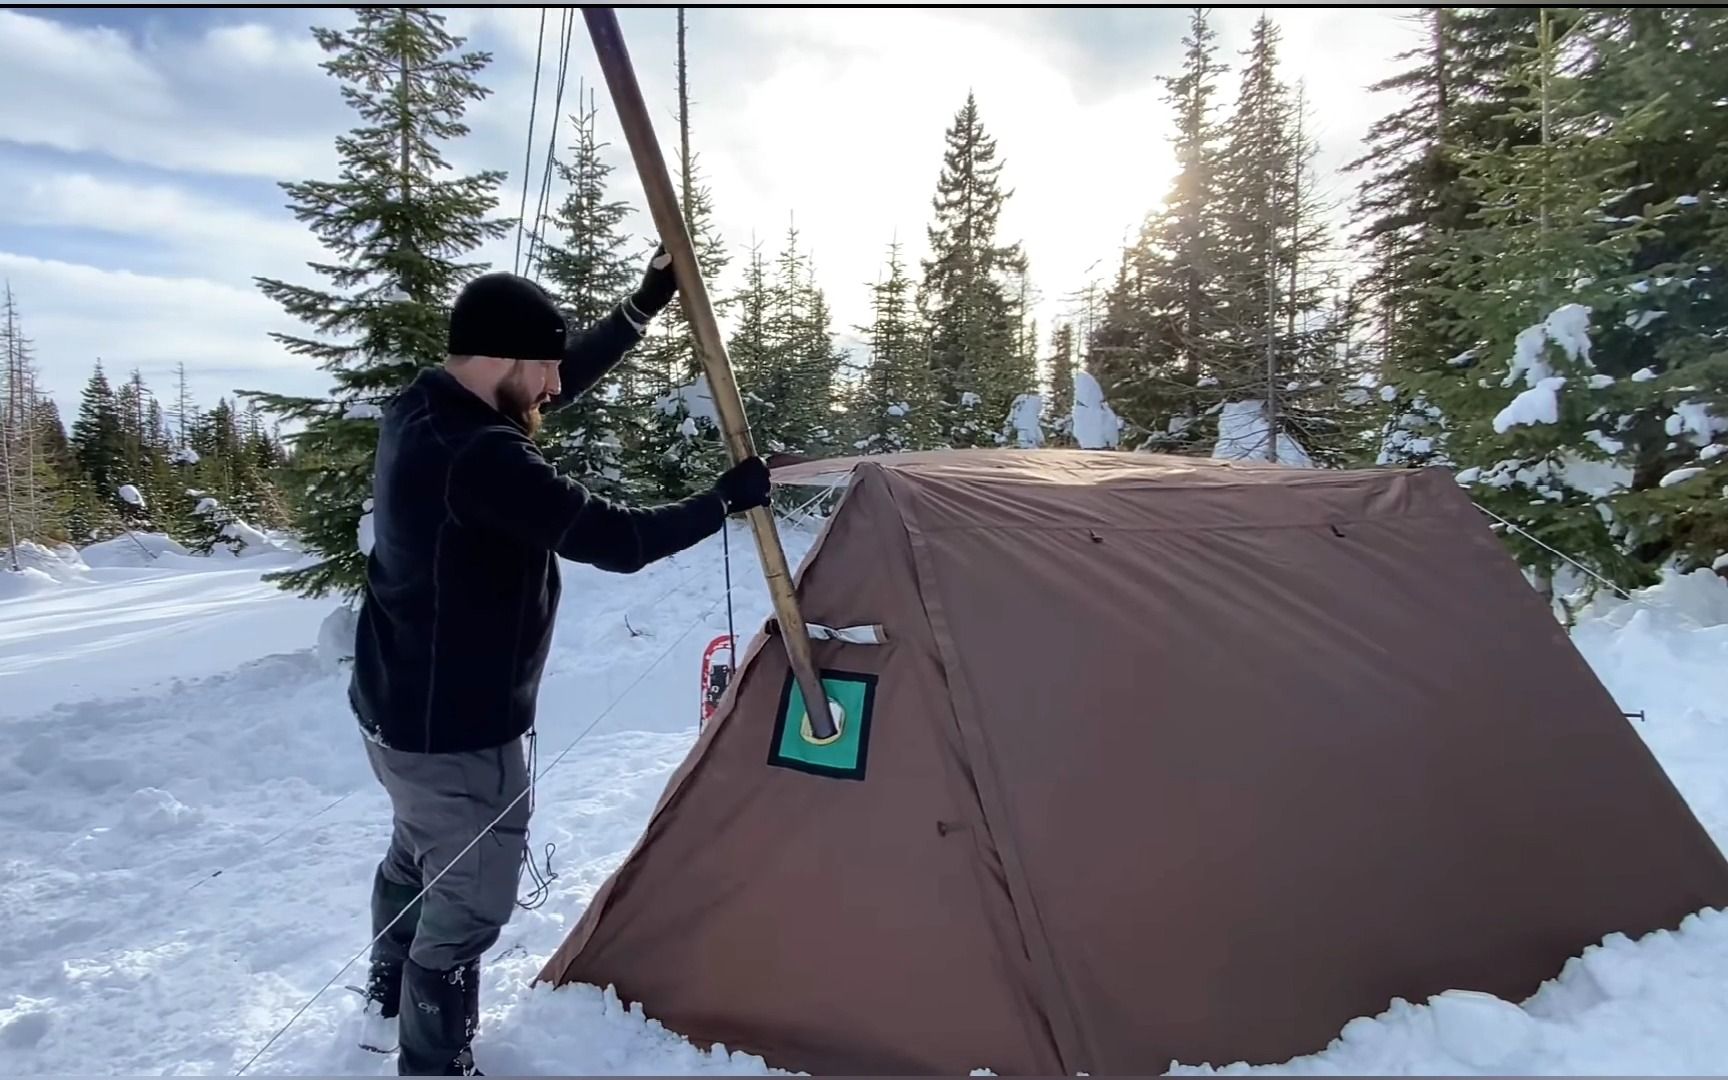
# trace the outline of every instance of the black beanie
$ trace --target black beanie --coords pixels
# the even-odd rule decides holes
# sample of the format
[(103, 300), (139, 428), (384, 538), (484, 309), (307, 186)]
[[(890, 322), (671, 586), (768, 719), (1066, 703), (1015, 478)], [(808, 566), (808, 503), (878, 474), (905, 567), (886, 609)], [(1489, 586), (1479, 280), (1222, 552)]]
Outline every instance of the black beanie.
[(567, 332), (566, 321), (544, 288), (524, 277), (503, 271), (485, 274), (470, 281), (460, 292), (450, 314), (447, 352), (454, 356), (486, 356), (522, 360), (551, 361), (563, 359)]

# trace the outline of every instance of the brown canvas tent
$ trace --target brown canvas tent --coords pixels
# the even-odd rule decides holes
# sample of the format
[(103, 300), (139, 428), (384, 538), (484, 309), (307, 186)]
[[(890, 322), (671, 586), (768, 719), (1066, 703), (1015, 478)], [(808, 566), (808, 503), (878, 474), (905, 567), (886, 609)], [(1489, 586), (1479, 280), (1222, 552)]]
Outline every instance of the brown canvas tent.
[(776, 479), (805, 485), (850, 475), (845, 496), (799, 572), (799, 605), (814, 628), (879, 624), (882, 642), (812, 641), (842, 719), (840, 741), (816, 747), (798, 733), (799, 697), (779, 641), (759, 633), (720, 708), (670, 782), (636, 849), (598, 893), (541, 978), (607, 986), (699, 1045), (719, 1042), (792, 1070), (855, 1073), (1156, 1073), (1178, 1062), (1275, 1062), (1322, 1049), (1349, 1019), (1457, 987), (1520, 999), (1604, 934), (1673, 927), (1691, 910), (1728, 904), (1728, 865), (1637, 735), (1447, 471), (1310, 471), (1128, 453), (1045, 450), (916, 454), (786, 466)]

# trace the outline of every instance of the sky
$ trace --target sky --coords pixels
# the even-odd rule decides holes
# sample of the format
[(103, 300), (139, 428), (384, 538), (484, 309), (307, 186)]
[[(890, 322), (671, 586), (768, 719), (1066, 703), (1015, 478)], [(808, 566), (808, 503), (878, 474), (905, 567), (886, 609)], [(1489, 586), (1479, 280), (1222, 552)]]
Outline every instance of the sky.
[[(173, 399), (176, 365), (184, 362), (191, 398), (203, 408), (242, 389), (323, 395), (330, 376), (267, 336), (307, 331), (255, 287), (257, 275), (322, 286), (307, 264), (326, 253), (288, 208), (279, 182), (336, 176), (335, 138), (356, 124), (310, 28), (347, 25), (343, 8), (0, 8), (0, 277), (11, 289), (45, 389), (70, 425), (80, 391), (98, 358), (115, 381), (137, 369), (164, 402)], [(1012, 190), (999, 227), (1028, 253), (1041, 337), (1062, 317), (1075, 315), (1087, 281), (1106, 287), (1120, 248), (1161, 199), (1174, 171), (1170, 112), (1158, 77), (1179, 72), (1187, 9), (930, 9), (688, 8), (687, 29), (692, 139), (733, 262), (709, 291), (734, 288), (752, 242), (772, 256), (794, 225), (828, 298), (842, 343), (855, 344), (892, 240), (916, 277), (948, 126), (971, 91)], [(1416, 38), (1405, 8), (1213, 8), (1227, 104), (1254, 20), (1265, 11), (1280, 25), (1284, 78), (1302, 84), (1318, 142), (1321, 185), (1339, 201), (1335, 220), (1348, 227), (1352, 181), (1335, 170), (1359, 153), (1366, 128), (1394, 103), (1366, 90)], [(448, 28), (493, 57), (478, 78), (493, 92), (468, 110), (469, 135), (443, 149), (455, 171), (506, 170), (497, 216), (514, 216), (520, 204), (542, 8), (444, 8)], [(618, 18), (664, 153), (676, 162), (675, 9), (621, 8)], [(580, 85), (592, 91), (616, 196), (639, 208), (627, 225), (642, 260), (652, 251), (651, 222), (584, 26), (577, 20), (560, 123), (560, 150)], [(548, 9), (529, 190), (538, 192), (553, 101), (559, 9)], [(495, 267), (513, 267), (515, 232), (478, 253)]]

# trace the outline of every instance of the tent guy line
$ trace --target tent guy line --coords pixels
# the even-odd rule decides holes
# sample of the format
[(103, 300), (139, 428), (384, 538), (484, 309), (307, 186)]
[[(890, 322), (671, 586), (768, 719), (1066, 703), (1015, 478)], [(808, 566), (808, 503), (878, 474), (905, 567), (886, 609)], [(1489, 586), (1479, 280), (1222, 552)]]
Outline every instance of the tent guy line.
[(1535, 536), (1514, 523), (1473, 501), (1472, 503), (1476, 508), (1513, 531), (1525, 537), (1612, 590), (1626, 600), (1635, 602), (1635, 598), (1627, 591), (1570, 556)]

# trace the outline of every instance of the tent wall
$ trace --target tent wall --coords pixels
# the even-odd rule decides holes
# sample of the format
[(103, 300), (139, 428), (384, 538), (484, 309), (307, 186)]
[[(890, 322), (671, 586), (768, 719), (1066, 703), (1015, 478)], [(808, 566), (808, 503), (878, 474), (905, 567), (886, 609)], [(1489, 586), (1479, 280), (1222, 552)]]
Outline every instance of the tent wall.
[(623, 1000), (642, 1002), (650, 1015), (702, 1045), (715, 1040), (791, 1069), (895, 1074), (997, 1067), (1016, 1072), (1060, 1072), (1033, 992), (1018, 929), (996, 872), (913, 581), (904, 531), (879, 474), (854, 484), (802, 572), (799, 601), (807, 619), (830, 625), (884, 622), (892, 641), (881, 647), (812, 642), (819, 667), (880, 674), (865, 778), (857, 781), (826, 778), (765, 764), (788, 667), (778, 640), (758, 641), (635, 853), (591, 905), (580, 925), (542, 973), (549, 981), (614, 985)]
[(977, 478), (895, 478), (960, 722), (981, 744), (973, 756), (993, 834), (1024, 880), (1009, 879), (1017, 907), (1033, 912), (1080, 1034), (1068, 1061), (1083, 1072), (1149, 1072), (1180, 1062), (1276, 1062), (1322, 1049), (1348, 1019), (1459, 986), (1519, 1000), (1604, 934), (1672, 927), (1692, 909), (1728, 901), (1724, 862), (1654, 759), (1449, 476), (1439, 470), (1346, 477), (1312, 488), (1169, 488), (1130, 502), (1097, 487), (1077, 505), (1073, 489)]

